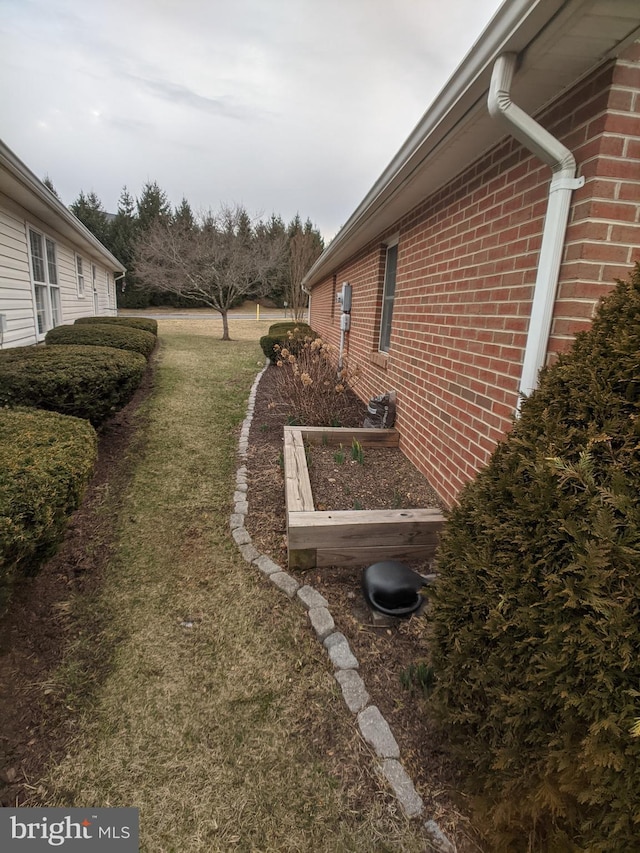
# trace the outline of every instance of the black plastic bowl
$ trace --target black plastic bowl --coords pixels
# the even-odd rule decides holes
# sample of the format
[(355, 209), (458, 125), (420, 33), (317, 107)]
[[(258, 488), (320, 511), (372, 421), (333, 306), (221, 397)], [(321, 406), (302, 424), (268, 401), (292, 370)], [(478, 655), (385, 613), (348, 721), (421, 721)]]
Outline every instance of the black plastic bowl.
[(364, 597), (371, 607), (386, 615), (397, 616), (408, 615), (417, 611), (421, 606), (423, 599), (419, 592), (426, 583), (421, 575), (414, 571), (405, 564), (398, 561), (389, 560), (376, 563), (366, 568), (363, 573), (362, 584)]

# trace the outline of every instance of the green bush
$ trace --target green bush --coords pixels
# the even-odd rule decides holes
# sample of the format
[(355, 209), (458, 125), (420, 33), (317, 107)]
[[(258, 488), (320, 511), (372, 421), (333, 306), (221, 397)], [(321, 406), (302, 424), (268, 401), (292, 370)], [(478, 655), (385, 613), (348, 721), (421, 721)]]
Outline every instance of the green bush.
[(68, 516), (77, 508), (92, 471), (96, 454), (96, 433), (86, 421), (36, 409), (1, 409), (0, 414), (0, 618), (6, 610), (15, 573), (34, 574), (42, 562), (53, 554), (63, 534)]
[(274, 364), (278, 361), (279, 350), (275, 348), (286, 346), (289, 351), (296, 354), (305, 343), (316, 338), (316, 334), (307, 323), (281, 322), (271, 325), (268, 334), (260, 338), (260, 345), (266, 357)]
[(638, 849), (640, 821), (640, 265), (627, 282), (621, 282), (602, 303), (591, 330), (578, 336), (572, 349), (541, 375), (539, 387), (523, 405), (521, 416), (484, 469), (463, 491), (449, 518), (438, 555), (439, 579), (432, 598), (432, 662), (437, 680), (434, 703), (476, 793), (479, 812), (492, 850), (630, 851)]
[(138, 329), (149, 332), (155, 336), (158, 334), (158, 325), (156, 319), (136, 317), (90, 316), (88, 317), (82, 317), (75, 320), (75, 324), (85, 325), (86, 324), (113, 325), (120, 325)]
[(31, 406), (87, 419), (97, 426), (127, 403), (139, 385), (146, 366), (145, 358), (139, 354), (109, 347), (69, 346), (21, 347), (0, 351), (0, 406)]
[(139, 353), (148, 359), (156, 344), (156, 337), (151, 333), (138, 329), (124, 326), (96, 324), (77, 325), (59, 326), (47, 331), (44, 342), (48, 345), (84, 345), (110, 347)]
[(306, 322), (286, 321), (279, 321), (269, 326), (268, 334), (274, 336), (286, 336), (287, 332), (297, 330), (301, 333), (308, 334), (313, 333), (311, 328)]

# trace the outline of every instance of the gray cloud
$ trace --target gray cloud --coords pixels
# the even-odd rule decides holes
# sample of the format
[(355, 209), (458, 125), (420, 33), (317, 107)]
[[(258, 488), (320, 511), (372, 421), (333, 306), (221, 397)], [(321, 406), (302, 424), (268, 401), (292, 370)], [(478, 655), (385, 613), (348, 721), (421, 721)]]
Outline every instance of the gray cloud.
[(412, 129), (500, 3), (496, 0), (396, 0), (391, 8), (387, 0), (238, 0), (91, 0), (0, 0), (0, 112), (3, 117), (2, 137), (38, 175), (49, 174), (68, 204), (83, 190), (94, 189), (108, 209), (114, 209), (123, 184), (136, 194), (147, 180), (157, 180), (176, 205), (185, 195), (196, 208), (217, 208), (220, 202), (242, 200), (250, 210), (281, 213), (287, 220), (297, 212), (314, 220), (329, 237), (344, 223)]
[(123, 77), (129, 81), (141, 86), (154, 95), (175, 104), (202, 111), (212, 115), (235, 119), (248, 119), (251, 115), (251, 111), (241, 107), (230, 99), (225, 97), (215, 98), (202, 95), (183, 85), (165, 80), (151, 79), (125, 72), (121, 72)]

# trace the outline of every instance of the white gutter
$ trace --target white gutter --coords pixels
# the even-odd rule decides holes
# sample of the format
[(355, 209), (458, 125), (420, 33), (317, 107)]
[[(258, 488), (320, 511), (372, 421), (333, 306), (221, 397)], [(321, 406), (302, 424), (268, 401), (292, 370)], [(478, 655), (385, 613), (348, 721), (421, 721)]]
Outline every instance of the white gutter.
[(506, 123), (514, 137), (552, 169), (552, 173), (529, 326), (521, 377), (519, 409), (523, 396), (527, 396), (536, 388), (539, 371), (545, 362), (570, 206), (572, 190), (584, 185), (584, 177), (575, 179), (576, 163), (573, 154), (531, 117), (510, 100), (510, 90), (516, 66), (517, 54), (505, 53), (498, 57), (494, 65), (488, 99), (488, 107), (490, 115)]
[[(444, 142), (461, 117), (476, 109), (484, 113), (484, 104), (491, 71), (495, 58), (506, 50), (524, 50), (530, 42), (568, 0), (505, 0), (417, 125), (367, 195), (303, 278), (303, 285), (315, 284), (375, 236), (365, 238), (354, 247), (352, 243), (369, 220), (377, 215), (391, 197), (400, 192), (424, 162), (428, 160), (436, 147)], [(392, 225), (399, 218), (395, 215), (388, 224)]]
[(7, 145), (0, 140), (0, 169), (4, 169), (12, 179), (40, 202), (63, 223), (74, 231), (78, 240), (83, 241), (95, 253), (114, 271), (123, 271), (123, 265), (98, 239), (92, 232), (71, 213), (68, 209), (11, 150)]

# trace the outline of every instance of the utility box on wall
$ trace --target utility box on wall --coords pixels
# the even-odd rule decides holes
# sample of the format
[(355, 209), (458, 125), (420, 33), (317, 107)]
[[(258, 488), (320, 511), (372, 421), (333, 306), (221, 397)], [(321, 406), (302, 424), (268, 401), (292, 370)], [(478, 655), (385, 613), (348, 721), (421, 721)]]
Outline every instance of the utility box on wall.
[(347, 282), (342, 284), (341, 292), (336, 295), (336, 300), (341, 306), (342, 312), (348, 314), (351, 312), (352, 295), (352, 286)]

